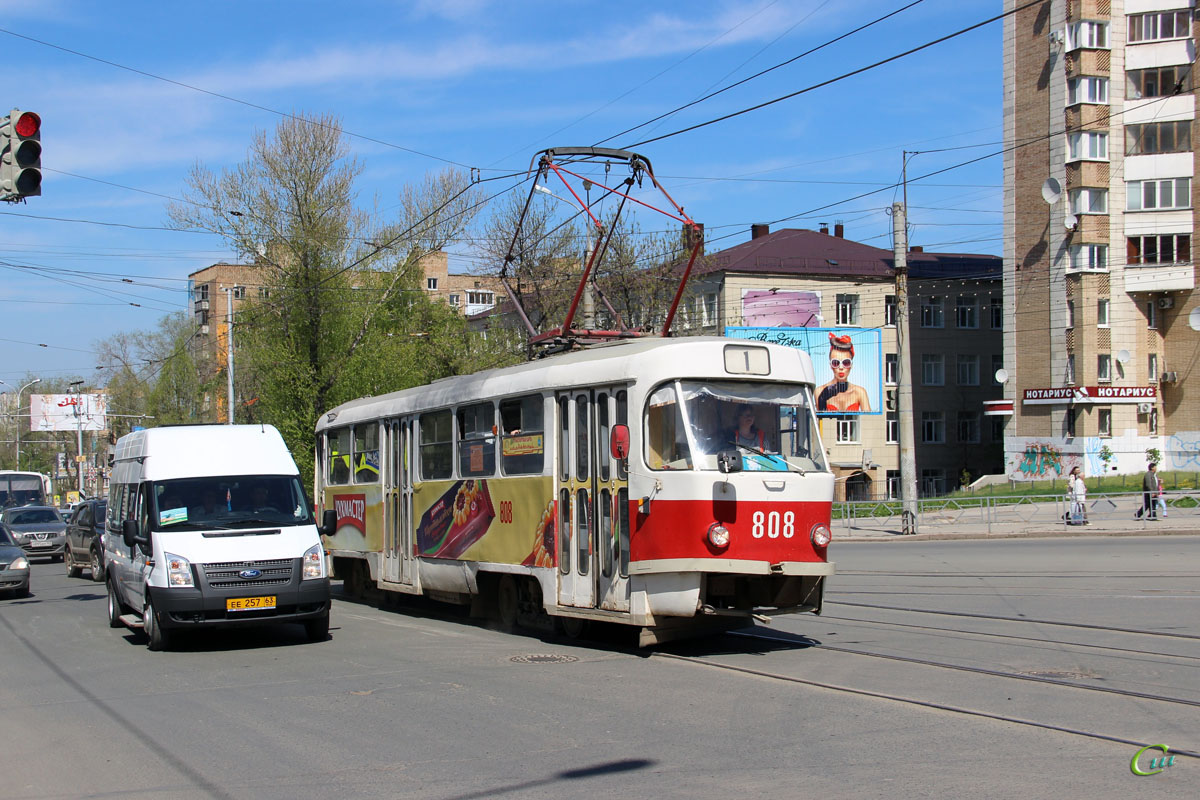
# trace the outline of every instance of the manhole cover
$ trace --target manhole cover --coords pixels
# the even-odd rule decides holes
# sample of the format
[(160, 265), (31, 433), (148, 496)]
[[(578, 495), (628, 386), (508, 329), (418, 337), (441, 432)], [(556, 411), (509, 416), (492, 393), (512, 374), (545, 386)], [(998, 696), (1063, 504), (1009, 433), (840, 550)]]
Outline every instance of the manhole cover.
[(1092, 679), (1100, 677), (1093, 673), (1088, 673), (1065, 671), (1033, 671), (1026, 674), (1036, 677), (1062, 680), (1063, 679)]
[(526, 655), (513, 656), (510, 660), (516, 663), (539, 664), (558, 664), (569, 663), (578, 661), (577, 657), (569, 655), (557, 654), (530, 654)]

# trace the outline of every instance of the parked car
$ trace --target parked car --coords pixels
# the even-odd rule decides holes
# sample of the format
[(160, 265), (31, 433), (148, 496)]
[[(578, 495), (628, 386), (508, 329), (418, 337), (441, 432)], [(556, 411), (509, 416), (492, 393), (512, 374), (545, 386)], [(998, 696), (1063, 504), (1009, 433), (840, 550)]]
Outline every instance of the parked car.
[(62, 559), (66, 541), (66, 526), (56, 507), (50, 506), (21, 506), (6, 508), (0, 512), (0, 526), (5, 528), (16, 545), (20, 546), (28, 557), (50, 558), (52, 561)]
[(80, 577), (83, 568), (89, 569), (92, 581), (100, 582), (104, 580), (103, 534), (106, 516), (107, 500), (90, 499), (76, 505), (66, 524), (66, 543), (64, 559), (68, 577)]
[(29, 562), (22, 548), (15, 543), (7, 531), (0, 525), (0, 594), (10, 594), (20, 597), (28, 596), (30, 592), (30, 571)]

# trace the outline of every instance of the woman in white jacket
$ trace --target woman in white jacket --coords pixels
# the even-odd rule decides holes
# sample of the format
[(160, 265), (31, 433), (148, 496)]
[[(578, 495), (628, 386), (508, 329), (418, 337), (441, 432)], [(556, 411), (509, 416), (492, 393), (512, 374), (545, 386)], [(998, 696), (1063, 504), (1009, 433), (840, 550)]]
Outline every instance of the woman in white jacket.
[(1069, 521), (1073, 524), (1090, 524), (1087, 518), (1086, 495), (1086, 485), (1081, 473), (1080, 467), (1076, 466), (1071, 471), (1068, 478), (1068, 492), (1071, 502), (1071, 515)]

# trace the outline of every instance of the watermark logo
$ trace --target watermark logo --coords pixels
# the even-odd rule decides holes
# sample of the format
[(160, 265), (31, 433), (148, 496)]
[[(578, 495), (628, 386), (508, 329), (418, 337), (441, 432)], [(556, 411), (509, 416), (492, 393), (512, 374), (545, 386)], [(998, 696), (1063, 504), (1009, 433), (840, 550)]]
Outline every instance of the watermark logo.
[[(1161, 773), (1165, 769), (1174, 765), (1175, 757), (1169, 754), (1168, 746), (1164, 744), (1157, 744), (1144, 747), (1135, 753), (1130, 763), (1130, 768), (1132, 773), (1139, 776), (1147, 776)], [(1148, 765), (1149, 769), (1144, 769), (1140, 766), (1139, 761), (1147, 751), (1161, 751), (1162, 755), (1149, 757)]]

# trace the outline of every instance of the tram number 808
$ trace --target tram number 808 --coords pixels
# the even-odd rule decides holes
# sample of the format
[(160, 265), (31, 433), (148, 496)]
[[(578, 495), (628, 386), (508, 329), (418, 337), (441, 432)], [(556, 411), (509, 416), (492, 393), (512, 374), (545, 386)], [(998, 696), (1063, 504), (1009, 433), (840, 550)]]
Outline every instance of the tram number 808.
[(785, 512), (781, 515), (779, 511), (772, 511), (768, 513), (761, 511), (757, 511), (753, 513), (751, 535), (758, 540), (764, 537), (774, 539), (781, 536), (786, 539), (792, 538), (795, 534), (795, 517), (794, 512), (790, 511)]

